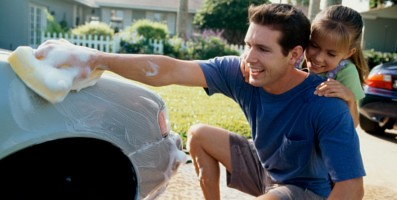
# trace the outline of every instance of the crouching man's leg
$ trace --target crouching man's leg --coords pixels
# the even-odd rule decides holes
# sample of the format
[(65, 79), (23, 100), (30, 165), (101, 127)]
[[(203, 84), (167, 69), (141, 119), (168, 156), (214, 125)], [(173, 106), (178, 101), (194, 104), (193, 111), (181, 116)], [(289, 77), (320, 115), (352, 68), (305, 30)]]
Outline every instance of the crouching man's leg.
[(199, 124), (191, 127), (188, 132), (187, 148), (191, 155), (196, 172), (199, 178), (201, 188), (203, 192), (205, 199), (215, 200), (220, 199), (220, 187), (219, 182), (220, 172), (219, 163), (222, 163), (228, 171), (231, 171), (230, 151), (229, 142), (229, 134), (226, 130), (207, 125)]
[(199, 124), (191, 127), (188, 133), (187, 147), (190, 152), (196, 171), (200, 181), (200, 185), (206, 199), (220, 199), (219, 178), (220, 174), (219, 167), (219, 163), (223, 164), (227, 171), (227, 186), (255, 196), (261, 195), (265, 193), (265, 187), (268, 180), (266, 173), (261, 164), (257, 155), (256, 150), (252, 142), (241, 136), (220, 128)]

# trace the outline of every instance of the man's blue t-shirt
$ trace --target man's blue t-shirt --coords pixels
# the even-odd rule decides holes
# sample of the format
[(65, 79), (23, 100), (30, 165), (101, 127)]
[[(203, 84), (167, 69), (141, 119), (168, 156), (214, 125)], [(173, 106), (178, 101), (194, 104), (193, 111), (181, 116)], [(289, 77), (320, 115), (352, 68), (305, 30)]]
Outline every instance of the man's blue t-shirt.
[(330, 98), (314, 95), (315, 87), (326, 80), (316, 75), (310, 75), (300, 84), (294, 88), (280, 95), (269, 94), (262, 88), (252, 86), (244, 81), (240, 68), (240, 58), (235, 56), (226, 56), (199, 62), (205, 76), (208, 88), (205, 88), (208, 94), (221, 93), (231, 98), (240, 105), (251, 127), (253, 140), (263, 167), (268, 171), (272, 180), (278, 183), (296, 185), (302, 188), (306, 188), (321, 196), (327, 197), (331, 190), (331, 181), (336, 182), (366, 176), (359, 148), (359, 141), (350, 112), (345, 102), (338, 98)]

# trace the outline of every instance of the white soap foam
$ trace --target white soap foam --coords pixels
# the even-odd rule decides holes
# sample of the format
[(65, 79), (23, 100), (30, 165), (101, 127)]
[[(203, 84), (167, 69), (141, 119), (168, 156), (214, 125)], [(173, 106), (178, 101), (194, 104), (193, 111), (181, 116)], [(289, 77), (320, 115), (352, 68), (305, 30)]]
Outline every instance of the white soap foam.
[[(66, 91), (70, 90), (73, 84), (74, 79), (79, 73), (79, 69), (75, 67), (61, 68), (55, 68), (53, 64), (57, 59), (51, 58), (51, 61), (47, 60), (40, 60), (36, 59), (33, 53), (33, 49), (30, 48), (30, 52), (23, 56), (25, 60), (26, 58), (27, 63), (30, 63), (32, 68), (34, 68), (32, 76), (33, 76), (39, 80), (50, 90), (56, 92), (62, 91)], [(56, 56), (61, 59), (63, 56)], [(59, 59), (58, 62), (63, 60)]]
[(149, 67), (149, 70), (146, 71), (146, 76), (156, 76), (158, 74), (159, 66), (156, 64), (150, 61), (148, 61), (150, 69)]
[[(43, 77), (45, 77), (45, 83), (48, 88), (52, 90), (76, 90), (78, 91), (85, 87), (91, 86), (95, 84), (97, 80), (88, 80), (87, 78), (93, 71), (88, 64), (92, 50), (85, 47), (77, 48), (66, 40), (59, 41), (62, 43), (61, 47), (56, 47), (51, 51), (47, 55), (42, 61), (41, 59), (42, 65), (51, 68), (45, 73), (43, 73)], [(81, 66), (74, 66), (69, 63), (71, 60)], [(85, 77), (79, 77), (84, 73)]]
[[(86, 48), (73, 48), (69, 43), (65, 43), (60, 47), (56, 47), (51, 51), (48, 54), (45, 58), (45, 62), (46, 62), (51, 65), (55, 66), (59, 66), (64, 65), (71, 57), (76, 61), (80, 63), (87, 63), (91, 57), (90, 54)], [(72, 55), (71, 51), (72, 52), (74, 53)]]
[[(102, 70), (96, 71), (94, 72), (87, 64), (91, 53), (83, 49), (77, 52), (76, 56), (66, 49), (74, 50), (70, 48), (65, 48), (65, 51), (61, 48), (57, 48), (48, 53), (49, 54), (42, 59), (35, 58), (34, 51), (31, 47), (25, 46), (20, 46), (15, 52), (21, 61), (21, 62), (25, 75), (38, 81), (51, 92), (56, 95), (52, 102), (61, 102), (71, 90), (76, 90), (78, 91), (86, 87), (94, 85), (101, 76)], [(31, 81), (31, 87), (35, 87), (35, 83)], [(75, 66), (69, 65), (71, 61)], [(65, 43), (66, 47), (69, 45)]]
[(52, 90), (53, 91), (66, 91), (71, 89), (72, 88), (75, 77), (79, 74), (79, 70), (76, 68), (68, 68), (58, 69), (44, 63), (43, 63), (39, 69), (37, 71), (38, 74), (41, 74), (41, 78), (43, 78), (44, 83), (48, 89)]

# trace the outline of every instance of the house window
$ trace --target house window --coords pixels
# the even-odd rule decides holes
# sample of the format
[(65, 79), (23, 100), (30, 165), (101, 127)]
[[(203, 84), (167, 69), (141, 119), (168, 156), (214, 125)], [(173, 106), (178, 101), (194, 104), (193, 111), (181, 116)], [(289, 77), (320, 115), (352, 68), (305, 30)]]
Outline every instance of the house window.
[(154, 13), (153, 17), (153, 21), (158, 22), (162, 22), (160, 23), (166, 22), (167, 18), (166, 14), (164, 13)]
[(123, 19), (124, 15), (124, 14), (123, 10), (111, 10), (111, 18), (114, 19)]
[(30, 6), (29, 26), (29, 38), (30, 46), (34, 48), (36, 48), (41, 42), (41, 33), (45, 30), (46, 24), (45, 7), (39, 6), (32, 4)]
[(123, 10), (111, 10), (111, 27), (116, 30), (118, 31), (119, 30), (123, 28), (123, 22), (124, 14)]

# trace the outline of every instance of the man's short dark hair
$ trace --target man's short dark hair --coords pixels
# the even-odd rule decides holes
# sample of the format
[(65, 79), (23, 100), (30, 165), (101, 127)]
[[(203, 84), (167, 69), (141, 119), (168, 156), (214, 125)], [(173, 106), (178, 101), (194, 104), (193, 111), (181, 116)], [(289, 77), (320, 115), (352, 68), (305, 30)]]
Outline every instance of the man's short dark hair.
[(271, 29), (281, 31), (281, 36), (278, 42), (282, 48), (282, 53), (286, 56), (290, 50), (299, 45), (305, 49), (309, 43), (310, 35), (310, 21), (301, 10), (291, 5), (287, 4), (265, 4), (257, 6), (250, 6), (248, 11), (249, 13), (249, 22), (270, 27)]

